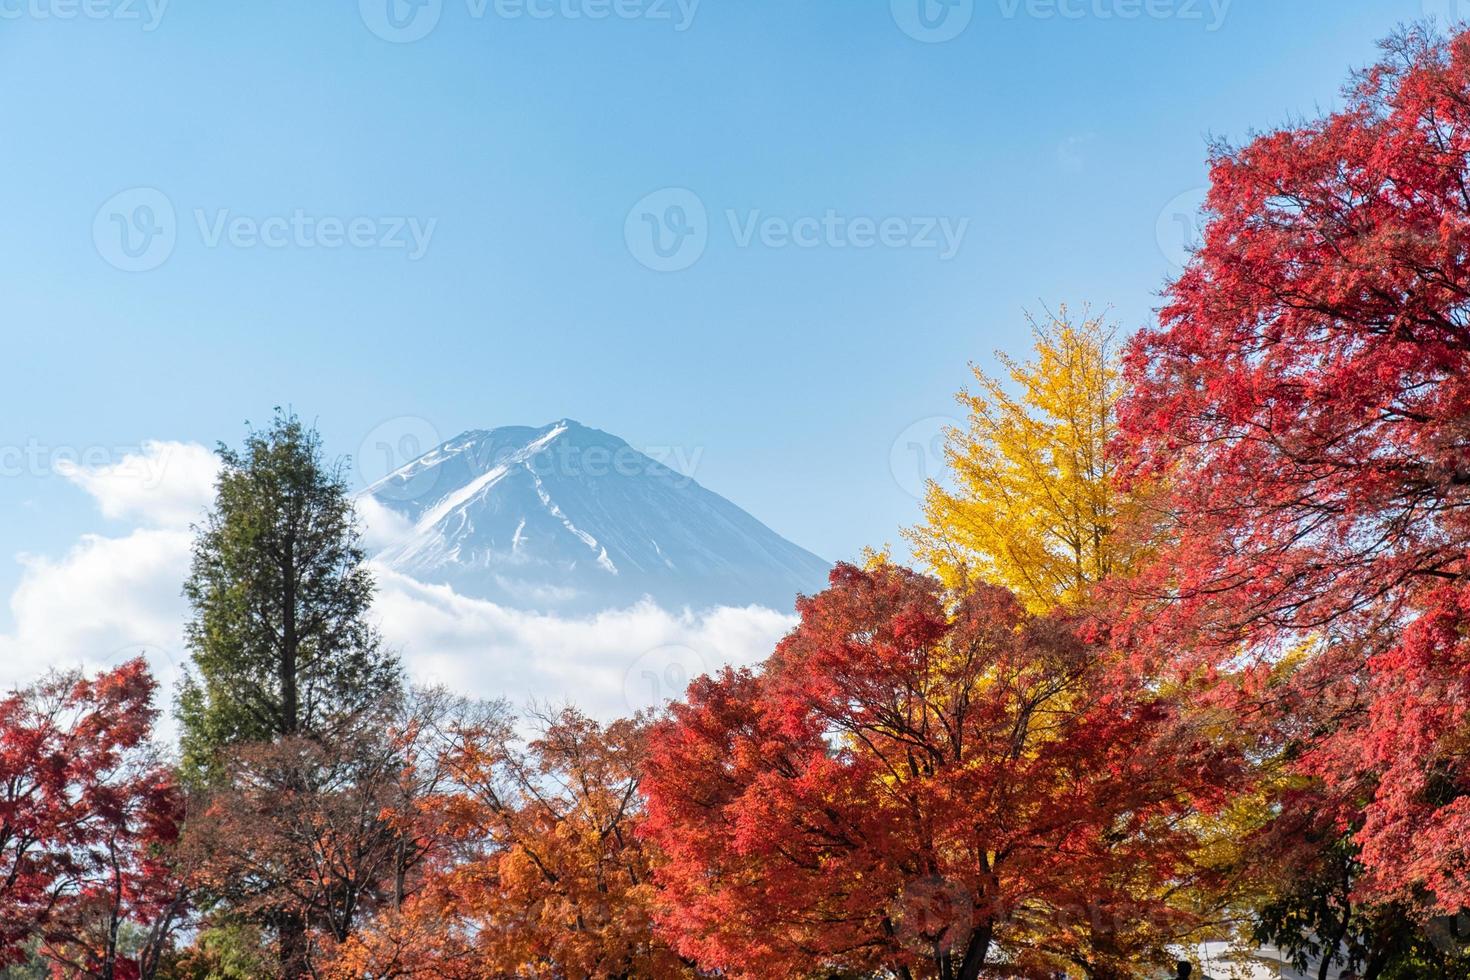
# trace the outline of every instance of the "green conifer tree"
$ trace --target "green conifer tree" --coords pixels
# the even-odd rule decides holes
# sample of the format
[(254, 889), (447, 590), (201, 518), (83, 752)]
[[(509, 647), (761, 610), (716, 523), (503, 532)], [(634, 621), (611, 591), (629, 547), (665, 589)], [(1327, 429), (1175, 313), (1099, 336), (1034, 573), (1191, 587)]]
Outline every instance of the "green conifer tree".
[(391, 705), (402, 688), (400, 665), (367, 620), (374, 589), (341, 467), (325, 462), (319, 437), (292, 413), (279, 411), (265, 431), (250, 430), (241, 451), (220, 446), (221, 469), (214, 508), (197, 535), (190, 576), (183, 589), (194, 611), (186, 633), (192, 662), (179, 693), (177, 707), (185, 772), (196, 781), (207, 781), (223, 748), (295, 736), (327, 741), (344, 727)]

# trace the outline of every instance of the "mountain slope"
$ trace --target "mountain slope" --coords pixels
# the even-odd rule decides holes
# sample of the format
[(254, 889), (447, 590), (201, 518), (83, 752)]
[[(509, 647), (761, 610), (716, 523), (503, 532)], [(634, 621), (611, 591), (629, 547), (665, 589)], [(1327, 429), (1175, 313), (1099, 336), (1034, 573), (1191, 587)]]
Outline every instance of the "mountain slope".
[(395, 569), (424, 581), (450, 583), (460, 592), (520, 608), (585, 612), (630, 603), (648, 595), (667, 608), (758, 605), (789, 611), (797, 593), (822, 589), (829, 564), (781, 537), (740, 508), (607, 433), (565, 420), (541, 428), (511, 427), (465, 432), (368, 487), (363, 493), (412, 524), (412, 530), (378, 557)]

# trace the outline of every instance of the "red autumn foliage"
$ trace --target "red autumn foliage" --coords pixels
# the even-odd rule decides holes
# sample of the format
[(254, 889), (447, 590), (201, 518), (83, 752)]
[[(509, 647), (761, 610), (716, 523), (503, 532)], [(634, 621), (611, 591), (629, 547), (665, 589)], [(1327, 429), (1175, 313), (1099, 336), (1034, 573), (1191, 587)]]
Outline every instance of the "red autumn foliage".
[[(77, 673), (53, 674), (0, 700), (0, 955), (7, 964), (24, 960), (26, 941), (40, 935), (43, 954), (70, 976), (124, 979), (150, 975), (183, 913), (182, 889), (170, 871), (168, 848), (177, 837), (183, 802), (169, 770), (156, 759), (150, 747), (155, 684), (140, 658), (89, 679)], [(144, 932), (143, 949), (126, 954), (119, 948), (118, 931), (125, 922)]]
[(1119, 409), (1124, 448), (1133, 474), (1165, 474), (1174, 481), (1179, 543), (1164, 563), (1170, 586), (1191, 606), (1209, 606), (1219, 623), (1311, 627), (1396, 596), (1403, 585), (1456, 576), (1465, 569), (1470, 483), (1470, 322), (1464, 312), (1470, 289), (1470, 199), (1464, 161), (1470, 150), (1470, 37), (1440, 45), (1414, 34), (1389, 45), (1389, 58), (1360, 76), (1344, 109), (1322, 119), (1262, 136), (1238, 150), (1218, 149), (1213, 162), (1203, 248), (1169, 293), (1159, 328), (1139, 333), (1127, 354), (1128, 390)]
[(744, 977), (802, 975), (820, 969), (887, 971), (903, 976), (975, 978), (998, 958), (1032, 973), (1079, 965), (1093, 977), (1132, 976), (1187, 922), (1160, 899), (1164, 889), (1198, 879), (1186, 816), (1218, 801), (1234, 770), (1206, 733), (1179, 726), (1168, 703), (1123, 671), (1067, 618), (1032, 618), (1006, 590), (984, 586), (948, 597), (936, 581), (888, 564), (869, 571), (839, 565), (828, 591), (800, 602), (801, 622), (760, 673), (730, 670), (695, 682), (670, 719), (654, 728), (643, 782), (649, 805), (644, 832), (668, 858), (658, 870), (664, 935), (704, 968)]
[(1470, 769), (1463, 760), (1470, 737), (1470, 587), (1444, 586), (1423, 597), (1417, 617), (1393, 643), (1368, 661), (1368, 712), (1360, 723), (1314, 749), (1305, 760), (1312, 771), (1334, 784), (1354, 786), (1364, 781), (1365, 772), (1373, 775), (1372, 796), (1357, 837), (1368, 872), (1363, 891), (1379, 900), (1415, 904), (1429, 894), (1437, 911), (1452, 914), (1470, 906)]
[(1462, 760), (1470, 731), (1462, 706), (1470, 681), (1464, 577), (1470, 566), (1470, 184), (1470, 35), (1442, 40), (1418, 30), (1388, 42), (1383, 60), (1357, 77), (1341, 110), (1215, 153), (1202, 250), (1169, 292), (1159, 328), (1139, 334), (1127, 356), (1128, 391), (1120, 408), (1121, 448), (1134, 477), (1162, 476), (1172, 488), (1173, 541), (1134, 588), (1166, 603), (1146, 605), (1148, 621), (1200, 631), (1217, 654), (1274, 653), (1286, 643), (1313, 637), (1322, 650), (1303, 671), (1293, 697), (1330, 696), (1343, 708), (1303, 739), (1298, 771), (1321, 778), (1328, 798), (1363, 808), (1358, 839), (1367, 870), (1360, 893), (1379, 900), (1411, 899), (1452, 914), (1470, 903), (1466, 837), (1470, 774)]

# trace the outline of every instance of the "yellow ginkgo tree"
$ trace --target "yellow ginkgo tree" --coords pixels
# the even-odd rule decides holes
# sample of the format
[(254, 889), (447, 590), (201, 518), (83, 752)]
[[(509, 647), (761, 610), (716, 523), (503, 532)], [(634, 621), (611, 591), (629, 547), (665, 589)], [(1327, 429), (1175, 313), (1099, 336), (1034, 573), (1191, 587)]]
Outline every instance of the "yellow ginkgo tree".
[(1030, 319), (1034, 340), (1033, 358), (1023, 361), (998, 352), (1007, 378), (994, 377), (972, 364), (977, 386), (956, 396), (968, 415), (968, 425), (947, 431), (946, 452), (952, 487), (930, 482), (924, 506), (926, 522), (906, 532), (918, 557), (951, 586), (978, 578), (1010, 588), (1036, 613), (1084, 602), (1093, 584), (1125, 567), (1129, 550), (1119, 532), (1131, 503), (1118, 490), (1107, 449), (1115, 428), (1114, 410), (1121, 388), (1113, 328), (1100, 318), (1086, 315), (1075, 323), (1063, 306), (1052, 316)]

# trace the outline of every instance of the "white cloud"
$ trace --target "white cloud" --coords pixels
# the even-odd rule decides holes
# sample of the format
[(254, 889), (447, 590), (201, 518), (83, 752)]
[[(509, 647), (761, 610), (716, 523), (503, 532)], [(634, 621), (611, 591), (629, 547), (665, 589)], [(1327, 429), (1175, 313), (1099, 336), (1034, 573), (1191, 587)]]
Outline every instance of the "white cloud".
[(212, 500), (219, 462), (215, 454), (199, 444), (147, 440), (139, 452), (126, 454), (116, 462), (92, 466), (61, 458), (54, 463), (57, 473), (79, 486), (96, 500), (103, 515), (110, 518), (130, 520), (148, 527), (186, 528), (201, 517)]
[(14, 629), (0, 637), (0, 682), (5, 686), (27, 682), (51, 667), (94, 669), (146, 654), (161, 684), (172, 685), (181, 657), (185, 605), (179, 593), (190, 563), (191, 536), (187, 530), (142, 528), (121, 537), (85, 536), (59, 560), (22, 554), (23, 575), (10, 600)]
[[(379, 591), (374, 611), (386, 640), (402, 655), (412, 679), (476, 696), (574, 703), (603, 718), (618, 717), (681, 693), (691, 676), (728, 664), (752, 664), (766, 657), (795, 618), (761, 608), (672, 613), (649, 603), (578, 619), (527, 613), (459, 595), (446, 586), (430, 586), (375, 565)], [(161, 683), (160, 706), (166, 709), (186, 655), (181, 634), (189, 611), (180, 590), (188, 571), (192, 536), (186, 525), (197, 520), (211, 498), (216, 460), (202, 445), (156, 442), (112, 465), (68, 468), (64, 475), (92, 496), (103, 513), (139, 525), (117, 536), (83, 535), (62, 557), (18, 556), (24, 572), (10, 599), (14, 627), (0, 638), (0, 687), (27, 682), (51, 667), (101, 667), (145, 653)], [(401, 531), (384, 508), (359, 500), (368, 543), (390, 540)]]
[(767, 657), (778, 640), (795, 625), (794, 617), (764, 608), (724, 608), (702, 613), (672, 613), (648, 602), (579, 619), (523, 612), (457, 594), (447, 586), (428, 585), (380, 566), (373, 568), (380, 588), (376, 608), (386, 640), (401, 652), (415, 682), (441, 684), (457, 692), (485, 697), (506, 697), (519, 704), (531, 700), (573, 703), (602, 718), (618, 717), (682, 694), (688, 679), (726, 664), (751, 665)]
[(363, 544), (369, 554), (379, 553), (403, 541), (411, 536), (415, 526), (408, 518), (381, 503), (378, 499), (370, 495), (362, 494), (353, 499), (363, 536)]
[(180, 593), (188, 569), (192, 539), (187, 526), (201, 518), (211, 499), (219, 460), (205, 447), (191, 443), (148, 441), (139, 450), (107, 463), (87, 465), (63, 458), (54, 462), (55, 471), (91, 496), (104, 516), (132, 523), (136, 527), (118, 536), (84, 535), (60, 557), (19, 554), (22, 576), (9, 601), (13, 629), (0, 637), (0, 686), (27, 683), (51, 667), (98, 669), (144, 654), (161, 684), (160, 700), (165, 707), (184, 659), (182, 629), (187, 609)]

